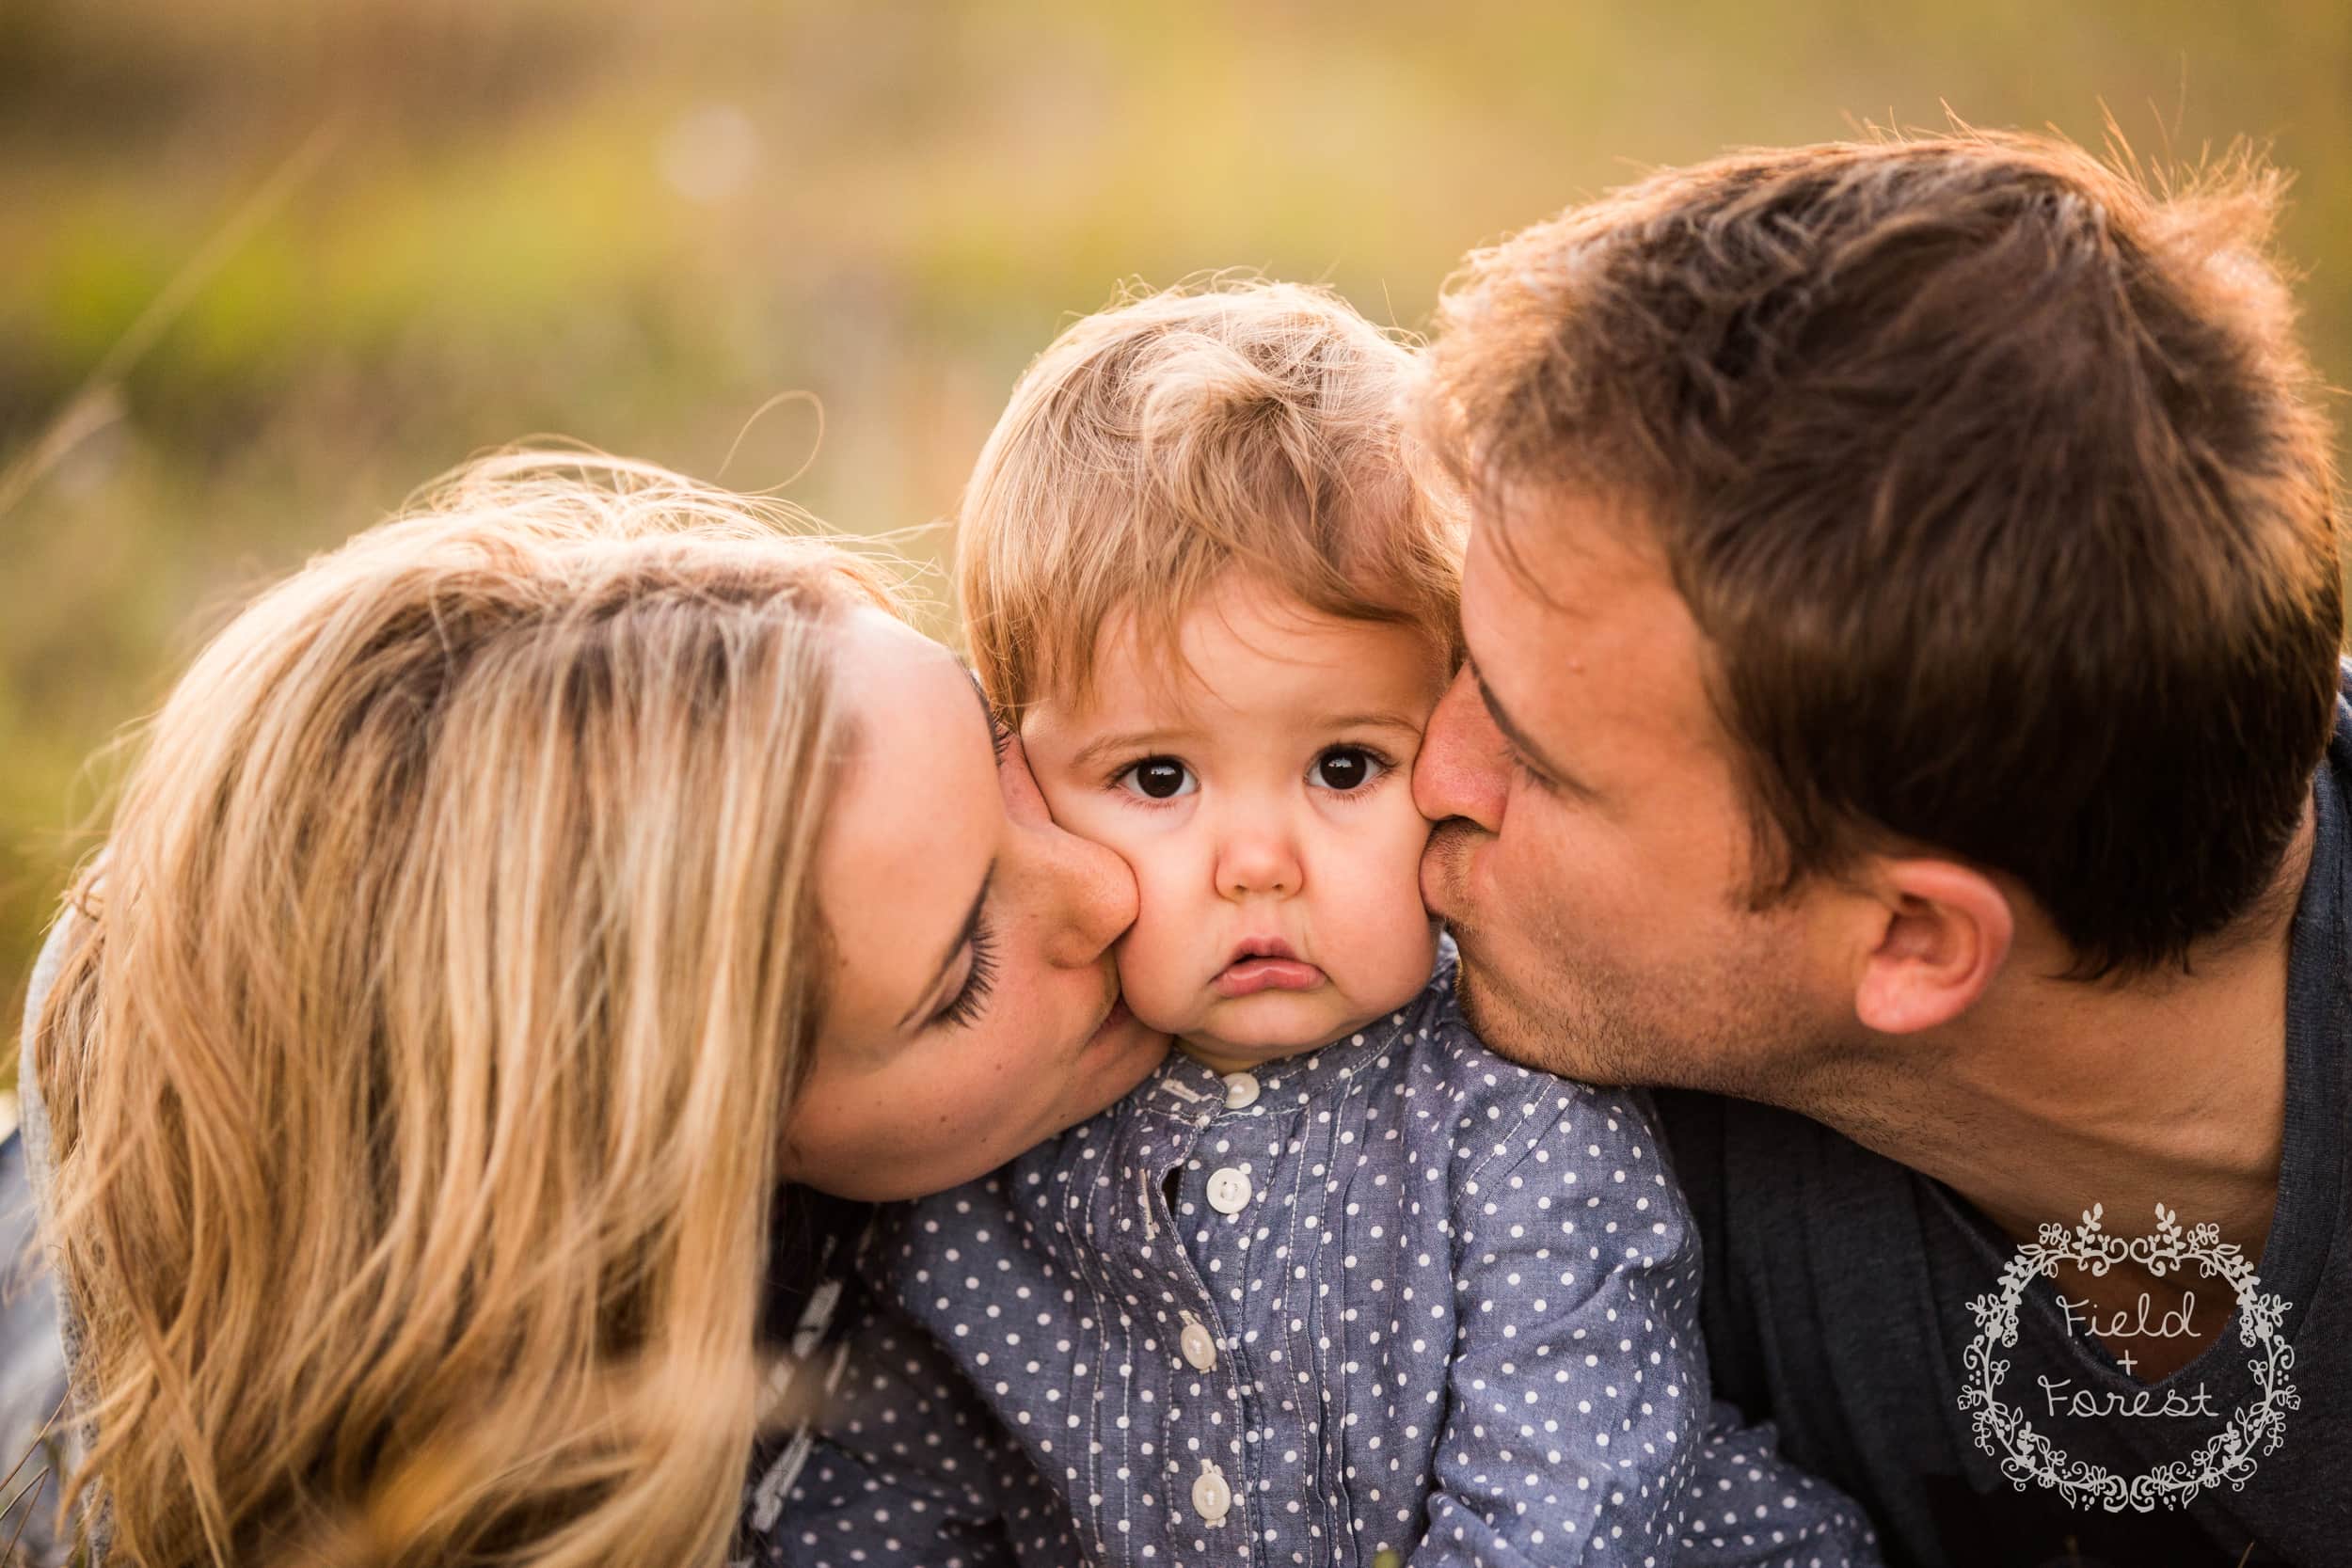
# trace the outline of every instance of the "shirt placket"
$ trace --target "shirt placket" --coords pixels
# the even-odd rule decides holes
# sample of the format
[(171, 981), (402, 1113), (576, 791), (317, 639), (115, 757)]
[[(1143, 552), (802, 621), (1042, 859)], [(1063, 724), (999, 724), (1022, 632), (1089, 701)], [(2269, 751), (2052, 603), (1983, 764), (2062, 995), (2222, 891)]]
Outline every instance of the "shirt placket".
[[(1255, 1564), (1259, 1529), (1248, 1433), (1255, 1424), (1240, 1352), (1243, 1312), (1229, 1312), (1220, 1300), (1219, 1280), (1243, 1277), (1248, 1250), (1236, 1243), (1247, 1232), (1253, 1184), (1248, 1170), (1214, 1154), (1212, 1130), (1231, 1090), (1204, 1068), (1167, 1078), (1160, 1086), (1165, 1109), (1182, 1117), (1190, 1136), (1158, 1139), (1147, 1190), (1137, 1195), (1152, 1220), (1157, 1274), (1170, 1297), (1155, 1338), (1168, 1386), (1162, 1474), (1169, 1538), (1179, 1563)], [(1168, 1202), (1166, 1182), (1175, 1177), (1175, 1201)]]
[(1336, 1087), (1346, 1076), (1322, 1054), (1283, 1065), (1262, 1083), (1263, 1096), (1282, 1109), (1264, 1112), (1253, 1148), (1272, 1149), (1264, 1193), (1266, 1239), (1253, 1241), (1252, 1276), (1267, 1281), (1253, 1314), (1265, 1377), (1257, 1391), (1262, 1414), (1261, 1461), (1278, 1480), (1264, 1502), (1276, 1535), (1264, 1558), (1272, 1564), (1334, 1564), (1358, 1560), (1343, 1506), (1345, 1455), (1327, 1416), (1336, 1372), (1323, 1338), (1321, 1251), (1335, 1219), (1324, 1179), (1329, 1161), (1327, 1140)]

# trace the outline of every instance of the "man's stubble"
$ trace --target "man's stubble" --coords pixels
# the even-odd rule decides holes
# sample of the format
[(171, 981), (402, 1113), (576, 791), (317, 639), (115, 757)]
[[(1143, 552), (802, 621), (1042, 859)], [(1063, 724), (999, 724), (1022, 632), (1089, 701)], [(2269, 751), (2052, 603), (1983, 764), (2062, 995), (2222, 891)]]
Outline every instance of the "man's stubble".
[[(1612, 963), (1556, 910), (1528, 911), (1519, 932), (1521, 953), (1543, 955), (1535, 984), (1515, 984), (1492, 962), (1493, 947), (1479, 918), (1454, 918), (1448, 924), (1462, 953), (1455, 988), (1464, 1017), (1489, 1049), (1525, 1066), (1594, 1085), (1697, 1088), (1804, 1109), (1818, 1101), (1838, 1049), (1821, 1034), (1786, 964), (1775, 964), (1757, 929), (1752, 942), (1700, 948), (1667, 973), (1644, 976)], [(1455, 824), (1442, 824), (1431, 847), (1458, 875), (1470, 846)]]

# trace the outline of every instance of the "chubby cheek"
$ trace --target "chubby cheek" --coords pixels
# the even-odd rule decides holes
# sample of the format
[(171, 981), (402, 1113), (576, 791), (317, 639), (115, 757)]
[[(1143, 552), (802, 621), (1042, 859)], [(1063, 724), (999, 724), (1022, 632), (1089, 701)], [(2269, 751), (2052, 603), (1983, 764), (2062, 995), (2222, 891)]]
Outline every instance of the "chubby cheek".
[(1184, 834), (1149, 838), (1132, 835), (1109, 845), (1125, 860), (1136, 879), (1137, 907), (1136, 922), (1118, 939), (1113, 949), (1122, 997), (1130, 1010), (1150, 1028), (1171, 1033), (1184, 1031), (1197, 1022), (1201, 992), (1215, 967), (1206, 952), (1212, 897), (1207, 868), (1187, 853)]
[(1150, 1028), (1173, 1033), (1187, 1031), (1199, 1022), (1203, 989), (1208, 976), (1197, 953), (1203, 942), (1203, 924), (1198, 919), (1188, 919), (1153, 895), (1148, 886), (1141, 891), (1139, 918), (1116, 943), (1115, 956), (1122, 996), (1131, 1011)]
[(1384, 1007), (1399, 1005), (1421, 990), (1434, 958), (1437, 935), (1419, 894), (1419, 860), (1427, 841), (1429, 823), (1410, 809), (1401, 817), (1381, 823), (1377, 835), (1361, 835), (1346, 854), (1335, 855), (1327, 877), (1318, 943), (1342, 989), (1366, 1006)]

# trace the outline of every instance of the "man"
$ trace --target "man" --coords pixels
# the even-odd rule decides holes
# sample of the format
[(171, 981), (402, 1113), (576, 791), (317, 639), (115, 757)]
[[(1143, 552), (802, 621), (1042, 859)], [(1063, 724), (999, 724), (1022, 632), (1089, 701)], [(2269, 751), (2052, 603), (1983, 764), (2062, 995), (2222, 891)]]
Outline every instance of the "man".
[[(1464, 1006), (1498, 1051), (1570, 1076), (1669, 1087), (1659, 1104), (1708, 1243), (1707, 1323), (1719, 1394), (1779, 1423), (1786, 1450), (1861, 1499), (1898, 1565), (2352, 1563), (2352, 1176), (2346, 1176), (2352, 710), (2337, 694), (2343, 616), (2328, 434), (2266, 241), (2280, 179), (2248, 163), (2168, 193), (2049, 139), (1976, 135), (1749, 153), (1655, 177), (1480, 253), (1448, 292), (1423, 405), (1475, 508), (1464, 592), (1469, 663), (1431, 722), (1413, 784), (1435, 832), (1423, 888), (1462, 945)], [(2098, 1206), (2101, 1238), (2154, 1238), (2110, 1267), (2002, 1279), (2015, 1248)], [(2243, 1317), (2228, 1275), (2173, 1256), (2158, 1206), (2198, 1244), (2261, 1259)], [(1979, 1345), (1976, 1298), (2016, 1295), (2016, 1343)]]

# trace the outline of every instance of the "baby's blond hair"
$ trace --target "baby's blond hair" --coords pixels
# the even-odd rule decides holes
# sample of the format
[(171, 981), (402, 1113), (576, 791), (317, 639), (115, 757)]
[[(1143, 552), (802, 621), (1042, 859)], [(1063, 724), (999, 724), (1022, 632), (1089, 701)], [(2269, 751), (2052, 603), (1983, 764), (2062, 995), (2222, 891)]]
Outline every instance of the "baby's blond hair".
[(1327, 289), (1220, 277), (1206, 283), (1129, 297), (1068, 327), (1028, 368), (980, 455), (959, 514), (959, 594), (975, 667), (992, 702), (1014, 721), (1042, 697), (1086, 700), (1098, 637), (1114, 617), (1130, 614), (1144, 649), (1174, 657), (1184, 614), (1229, 569), (1243, 567), (1318, 612), (1343, 619), (1419, 626), (1456, 660), (1463, 507), (1416, 447), (1399, 405), (1416, 367), (1415, 353)]

